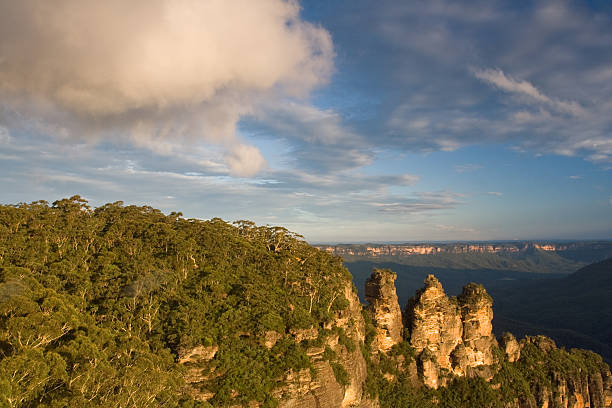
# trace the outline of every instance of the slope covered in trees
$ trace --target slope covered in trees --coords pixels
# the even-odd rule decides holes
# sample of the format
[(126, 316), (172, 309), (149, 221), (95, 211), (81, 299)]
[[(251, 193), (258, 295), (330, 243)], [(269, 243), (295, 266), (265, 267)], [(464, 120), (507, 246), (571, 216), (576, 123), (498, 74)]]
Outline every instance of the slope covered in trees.
[(296, 235), (277, 227), (258, 227), (248, 221), (229, 224), (219, 219), (204, 221), (183, 218), (177, 213), (166, 215), (150, 207), (124, 206), (119, 202), (92, 209), (78, 196), (48, 204), (44, 202), (0, 206), (0, 406), (102, 406), (133, 407), (191, 405), (194, 401), (184, 392), (183, 367), (175, 363), (180, 350), (218, 344), (213, 370), (224, 374), (207, 383), (214, 405), (250, 401), (272, 401), (271, 392), (285, 371), (310, 366), (302, 346), (287, 336), (270, 349), (258, 342), (263, 332), (283, 332), (327, 324), (335, 310), (347, 307), (342, 290), (351, 277), (338, 259), (310, 247)]

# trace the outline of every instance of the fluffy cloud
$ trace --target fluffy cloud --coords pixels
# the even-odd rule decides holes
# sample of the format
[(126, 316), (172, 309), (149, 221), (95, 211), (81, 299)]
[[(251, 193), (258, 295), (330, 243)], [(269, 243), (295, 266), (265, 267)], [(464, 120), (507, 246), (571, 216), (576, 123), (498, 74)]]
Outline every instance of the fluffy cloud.
[(333, 46), (329, 32), (300, 19), (298, 2), (290, 0), (167, 0), (103, 1), (62, 0), (53, 2), (38, 0), (24, 0), (16, 2), (7, 1), (0, 4), (0, 96), (4, 113), (0, 117), (6, 126), (16, 126), (28, 117), (38, 127), (71, 137), (128, 137), (142, 145), (164, 144), (176, 139), (182, 141), (205, 140), (225, 146), (227, 161), (235, 174), (252, 175), (266, 163), (254, 146), (244, 146), (235, 133), (236, 124), (242, 116), (251, 113), (259, 98), (303, 97), (313, 88), (327, 81), (333, 64)]
[(257, 173), (261, 169), (265, 166), (265, 160), (257, 148), (245, 145), (240, 145), (235, 147), (233, 151), (229, 152), (226, 156), (226, 161), (232, 170), (232, 174), (241, 177), (247, 177)]

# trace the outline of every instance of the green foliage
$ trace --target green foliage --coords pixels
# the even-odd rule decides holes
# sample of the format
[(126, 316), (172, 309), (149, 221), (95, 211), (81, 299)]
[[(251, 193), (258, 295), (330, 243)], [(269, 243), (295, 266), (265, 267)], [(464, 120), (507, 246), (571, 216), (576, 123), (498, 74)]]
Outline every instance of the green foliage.
[[(182, 218), (180, 213), (164, 214), (150, 207), (124, 206), (121, 201), (93, 209), (81, 198), (77, 196), (49, 204), (43, 201), (26, 204), (0, 206), (0, 406), (54, 406), (203, 407), (184, 392), (183, 374), (187, 368), (201, 370), (203, 380), (191, 385), (199, 392), (213, 392), (212, 405), (246, 404), (254, 399), (269, 407), (276, 405), (270, 394), (287, 371), (311, 368), (304, 348), (294, 342), (288, 333), (294, 329), (321, 328), (333, 319), (333, 313), (349, 306), (342, 293), (352, 278), (339, 259), (309, 246), (300, 236), (279, 227), (259, 227), (245, 220), (230, 224), (218, 219), (204, 221)], [(181, 353), (198, 346), (219, 346), (213, 359), (190, 362), (184, 367), (177, 363)], [(281, 337), (270, 350), (264, 344), (265, 336), (272, 331)], [(346, 348), (355, 344), (343, 338)]]
[(352, 338), (347, 335), (343, 328), (337, 326), (336, 331), (338, 335), (338, 342), (339, 344), (344, 346), (347, 350), (347, 351), (352, 352), (356, 350), (356, 346), (355, 342)]
[(440, 388), (438, 394), (439, 405), (444, 407), (451, 408), (477, 407), (488, 408), (501, 408), (504, 406), (500, 400), (497, 392), (492, 389), (489, 383), (480, 378), (475, 378), (457, 377), (448, 386)]
[(331, 367), (332, 367), (335, 378), (338, 383), (343, 386), (348, 386), (350, 383), (350, 379), (348, 374), (345, 368), (339, 363), (335, 362), (331, 362)]

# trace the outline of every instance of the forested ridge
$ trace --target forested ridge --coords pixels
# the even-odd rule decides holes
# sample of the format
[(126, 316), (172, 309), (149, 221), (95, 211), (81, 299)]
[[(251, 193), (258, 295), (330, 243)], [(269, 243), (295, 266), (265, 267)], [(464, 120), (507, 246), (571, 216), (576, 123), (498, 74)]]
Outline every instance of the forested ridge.
[(184, 392), (183, 367), (175, 363), (179, 351), (199, 345), (220, 345), (211, 369), (224, 374), (209, 382), (213, 406), (254, 400), (274, 402), (269, 393), (287, 370), (308, 367), (309, 361), (302, 346), (287, 336), (268, 349), (258, 341), (263, 333), (271, 331), (282, 333), (328, 323), (335, 309), (347, 307), (342, 288), (351, 278), (339, 259), (312, 248), (297, 235), (279, 227), (258, 227), (246, 221), (230, 224), (219, 219), (204, 221), (182, 218), (180, 212), (167, 215), (150, 207), (125, 206), (120, 201), (93, 209), (77, 196), (49, 204), (43, 201), (26, 204), (0, 206), (0, 406), (109, 406), (126, 407), (194, 405), (195, 401)]
[(422, 384), (422, 361), (417, 361), (407, 330), (388, 354), (375, 349), (376, 326), (370, 311), (359, 304), (351, 277), (341, 259), (308, 245), (300, 236), (281, 227), (258, 226), (248, 221), (228, 223), (220, 219), (200, 220), (183, 218), (179, 212), (166, 215), (152, 207), (125, 206), (121, 201), (92, 209), (84, 199), (76, 196), (49, 204), (43, 201), (14, 205), (0, 205), (0, 407), (240, 407), (375, 407), (533, 407), (547, 398), (552, 404), (562, 388), (589, 396), (589, 391), (609, 386), (609, 370), (599, 355), (586, 351), (556, 349), (543, 340), (523, 340), (520, 360), (510, 364), (502, 349), (495, 347), (497, 355), (490, 379), (445, 376), (446, 386), (431, 390)]

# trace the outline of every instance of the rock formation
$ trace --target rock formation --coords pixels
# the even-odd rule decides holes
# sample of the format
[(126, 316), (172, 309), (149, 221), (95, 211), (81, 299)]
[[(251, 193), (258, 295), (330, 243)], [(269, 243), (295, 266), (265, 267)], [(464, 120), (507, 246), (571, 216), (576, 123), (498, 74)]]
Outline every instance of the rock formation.
[(506, 357), (510, 363), (517, 361), (520, 357), (520, 346), (514, 335), (510, 333), (506, 332), (502, 336), (500, 340), (500, 345), (502, 349), (505, 353)]
[(366, 299), (369, 304), (367, 309), (371, 312), (374, 325), (377, 331), (377, 335), (373, 345), (373, 349), (385, 352), (389, 351), (396, 344), (402, 341), (403, 331), (402, 317), (394, 282), (396, 279), (397, 275), (389, 270), (375, 269), (366, 283), (365, 290)]
[[(533, 406), (552, 408), (602, 408), (612, 406), (612, 375), (608, 368), (602, 369), (587, 368), (586, 370), (577, 367), (573, 367), (569, 369), (556, 371), (552, 376), (549, 387), (539, 387), (535, 393), (535, 401), (517, 404), (515, 408), (529, 408)], [(545, 355), (558, 352), (555, 342), (551, 339), (544, 336), (526, 336), (520, 343), (521, 350), (532, 345)]]
[[(527, 337), (519, 342), (512, 334), (506, 333), (500, 338), (499, 347), (502, 352), (495, 357), (498, 344), (492, 334), (492, 300), (481, 285), (467, 284), (458, 298), (448, 297), (437, 279), (432, 274), (425, 279), (425, 287), (417, 292), (406, 307), (403, 322), (394, 284), (396, 274), (388, 270), (375, 270), (366, 284), (367, 306), (376, 329), (376, 335), (371, 345), (373, 351), (383, 353), (372, 359), (372, 370), (382, 361), (399, 368), (395, 373), (381, 371), (382, 378), (389, 383), (400, 381), (401, 377), (408, 378), (408, 386), (418, 389), (422, 387), (436, 388), (447, 386), (455, 376), (480, 377), (490, 381), (503, 364), (520, 365), (524, 358), (536, 358), (537, 364), (555, 360), (559, 350), (551, 339), (541, 336)], [(352, 285), (347, 284), (343, 294), (349, 306), (336, 312), (329, 326), (289, 331), (288, 335), (301, 344), (311, 344), (306, 351), (313, 368), (289, 372), (279, 381), (281, 385), (273, 393), (281, 408), (379, 408), (379, 401), (368, 398), (365, 388), (368, 367), (362, 349), (365, 339), (365, 323), (362, 313), (362, 307)], [(546, 368), (544, 383), (528, 384), (530, 391), (527, 397), (504, 403), (506, 408), (597, 408), (612, 407), (612, 376), (609, 369), (595, 364), (591, 367), (576, 366), (557, 370), (556, 365)], [(205, 367), (215, 358), (218, 346), (200, 347), (180, 351), (178, 361), (186, 367), (187, 392), (198, 399), (207, 401), (214, 395), (204, 387), (196, 386), (220, 375)], [(389, 352), (394, 345), (406, 346), (407, 341), (414, 351), (414, 357)], [(277, 341), (280, 333), (267, 333), (262, 340), (267, 347)], [(335, 372), (340, 365), (349, 378), (346, 382), (339, 380)], [(404, 323), (409, 330), (410, 338), (403, 340)], [(320, 342), (320, 330), (328, 330), (328, 335)], [(496, 389), (501, 385), (493, 380), (490, 387)], [(261, 407), (259, 403), (253, 401), (249, 407)], [(325, 356), (331, 350), (334, 357)]]
[[(296, 373), (289, 373), (284, 380), (285, 385), (278, 390), (276, 395), (280, 401), (279, 408), (342, 408), (346, 407), (365, 408), (376, 407), (375, 403), (364, 397), (363, 389), (367, 373), (365, 360), (359, 345), (365, 340), (365, 323), (361, 314), (362, 306), (352, 285), (346, 285), (344, 295), (350, 304), (345, 310), (338, 312), (334, 321), (334, 326), (343, 330), (346, 335), (354, 343), (351, 349), (339, 343), (338, 334), (327, 337), (322, 347), (310, 347), (307, 351), (317, 376), (312, 376), (311, 371), (307, 369)], [(337, 363), (343, 367), (348, 375), (350, 382), (346, 385), (342, 385), (336, 380), (331, 363), (323, 358), (326, 347), (332, 350), (337, 356)], [(315, 328), (311, 337), (316, 338), (319, 332)]]
[(460, 376), (464, 375), (490, 377), (490, 372), (476, 368), (484, 368), (494, 363), (492, 347), (497, 343), (492, 335), (492, 301), (482, 286), (475, 284), (468, 284), (459, 298), (450, 298), (445, 294), (441, 284), (432, 274), (425, 279), (425, 286), (409, 302), (405, 310), (406, 324), (410, 331), (410, 345), (415, 349), (419, 363), (423, 382), (429, 387), (436, 388), (446, 380), (439, 378), (445, 372)]

